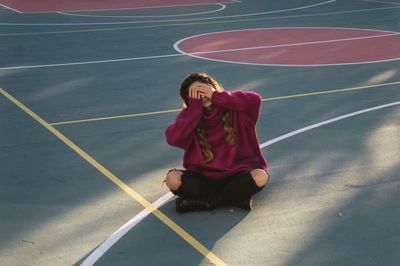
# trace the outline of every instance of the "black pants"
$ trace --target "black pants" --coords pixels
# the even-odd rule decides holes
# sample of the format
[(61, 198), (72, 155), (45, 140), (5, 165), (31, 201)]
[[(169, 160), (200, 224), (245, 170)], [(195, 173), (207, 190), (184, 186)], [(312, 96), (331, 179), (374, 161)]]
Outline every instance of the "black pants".
[(181, 177), (182, 183), (178, 190), (171, 192), (176, 195), (186, 199), (193, 199), (206, 201), (210, 203), (213, 207), (234, 206), (239, 202), (242, 202), (263, 189), (264, 188), (257, 185), (249, 172), (239, 172), (233, 175), (227, 177), (221, 180), (215, 181), (209, 179), (195, 172), (181, 170), (183, 173)]

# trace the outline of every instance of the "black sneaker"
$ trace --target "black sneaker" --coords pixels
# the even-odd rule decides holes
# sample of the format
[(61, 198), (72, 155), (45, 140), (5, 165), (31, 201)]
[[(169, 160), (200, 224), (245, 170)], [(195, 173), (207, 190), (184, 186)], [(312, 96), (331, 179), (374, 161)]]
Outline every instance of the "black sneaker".
[(252, 196), (250, 197), (249, 198), (237, 203), (236, 206), (245, 210), (250, 211), (252, 210), (253, 198)]
[(207, 202), (202, 200), (195, 200), (189, 199), (177, 198), (175, 202), (176, 208), (176, 212), (181, 213), (193, 211), (201, 211), (210, 210), (212, 209), (210, 203)]

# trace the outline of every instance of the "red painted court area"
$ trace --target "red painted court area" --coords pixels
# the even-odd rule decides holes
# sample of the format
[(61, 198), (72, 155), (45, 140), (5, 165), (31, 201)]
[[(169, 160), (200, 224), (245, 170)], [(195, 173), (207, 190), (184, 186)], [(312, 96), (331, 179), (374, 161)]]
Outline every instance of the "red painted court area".
[(384, 31), (362, 29), (328, 28), (263, 28), (221, 32), (193, 36), (180, 41), (175, 44), (175, 48), (181, 52), (196, 57), (218, 61), (249, 64), (272, 65), (290, 65), (297, 66), (354, 64), (380, 62), (400, 59), (400, 33)]
[(234, 1), (228, 0), (215, 1), (213, 0), (137, 0), (133, 1), (129, 0), (88, 0), (84, 1), (74, 0), (27, 0), (23, 1), (9, 0), (0, 0), (0, 4), (13, 10), (25, 13), (57, 12), (58, 11), (85, 11), (108, 10), (137, 9), (179, 6), (186, 6), (206, 4), (226, 3), (230, 3)]

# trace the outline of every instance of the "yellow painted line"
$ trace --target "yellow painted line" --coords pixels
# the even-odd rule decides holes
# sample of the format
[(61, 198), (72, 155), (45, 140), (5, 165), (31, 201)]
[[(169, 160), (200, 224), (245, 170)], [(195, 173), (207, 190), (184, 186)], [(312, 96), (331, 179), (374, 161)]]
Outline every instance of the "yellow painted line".
[(150, 28), (166, 27), (179, 26), (202, 25), (216, 24), (235, 23), (239, 23), (257, 21), (269, 20), (282, 19), (299, 18), (319, 16), (337, 15), (346, 14), (360, 13), (364, 12), (375, 11), (400, 8), (396, 6), (391, 6), (389, 7), (373, 8), (367, 9), (351, 10), (334, 12), (320, 13), (308, 14), (300, 15), (278, 16), (274, 17), (246, 19), (230, 20), (217, 21), (201, 22), (179, 23), (152, 25), (143, 26), (103, 28), (80, 30), (57, 31), (39, 32), (32, 32), (10, 33), (0, 33), (0, 36), (21, 36), (38, 35), (59, 34), (76, 33), (99, 32), (109, 31), (128, 30)]
[(51, 123), (49, 124), (53, 126), (69, 124), (80, 123), (90, 122), (106, 120), (117, 119), (127, 118), (144, 116), (155, 115), (167, 113), (176, 112), (180, 111), (182, 109), (175, 109), (171, 110), (159, 111), (152, 112), (142, 113), (123, 115), (106, 117), (92, 118), (79, 120), (71, 121), (59, 122)]
[(400, 2), (391, 2), (385, 1), (369, 0), (361, 0), (359, 1), (367, 2), (378, 3), (385, 4), (400, 5)]
[(142, 196), (127, 185), (93, 158), (60, 132), (31, 110), (7, 92), (0, 87), (0, 93), (48, 130), (80, 156), (91, 165), (104, 175), (111, 181), (142, 205), (166, 225), (181, 237), (194, 248), (202, 254), (214, 264), (217, 265), (226, 265), (224, 262), (183, 229), (164, 214)]
[(310, 96), (328, 94), (345, 92), (361, 90), (365, 89), (381, 87), (386, 86), (396, 85), (400, 84), (400, 80), (396, 82), (384, 83), (378, 84), (361, 86), (357, 87), (348, 88), (331, 90), (315, 92), (304, 93), (285, 96), (274, 97), (265, 99), (262, 100), (264, 101), (269, 101), (287, 99), (293, 98)]
[[(270, 101), (287, 99), (294, 98), (311, 96), (327, 94), (338, 93), (344, 92), (361, 90), (371, 88), (375, 88), (380, 87), (400, 84), (400, 80), (396, 82), (384, 83), (378, 84), (361, 86), (357, 87), (330, 90), (324, 91), (312, 92), (306, 93), (275, 97), (263, 99), (263, 101)], [(71, 124), (91, 122), (106, 120), (118, 119), (145, 116), (155, 115), (167, 113), (178, 112), (182, 109), (172, 109), (170, 110), (158, 111), (152, 112), (132, 114), (115, 116), (104, 117), (76, 120), (50, 123), (50, 125), (55, 126)]]

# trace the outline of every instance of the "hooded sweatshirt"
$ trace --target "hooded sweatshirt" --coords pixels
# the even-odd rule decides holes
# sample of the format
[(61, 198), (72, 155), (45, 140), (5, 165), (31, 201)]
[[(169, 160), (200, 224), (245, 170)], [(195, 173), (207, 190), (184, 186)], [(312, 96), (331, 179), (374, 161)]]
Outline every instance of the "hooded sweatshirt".
[[(168, 144), (180, 148), (184, 150), (183, 162), (183, 166), (186, 170), (196, 172), (212, 180), (219, 180), (242, 171), (249, 171), (258, 168), (267, 170), (267, 164), (260, 149), (256, 132), (256, 124), (258, 119), (261, 103), (261, 96), (254, 92), (240, 91), (226, 91), (220, 92), (214, 91), (211, 98), (214, 107), (208, 111), (202, 107), (202, 103), (200, 99), (189, 98), (189, 106), (181, 110), (176, 119), (166, 130), (166, 139)], [(201, 121), (205, 127), (207, 140), (210, 145), (214, 157), (212, 161), (207, 163), (203, 163), (204, 157), (196, 129)], [(234, 145), (229, 145), (226, 140), (222, 119), (224, 109), (230, 113), (234, 135)]]

